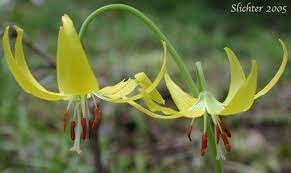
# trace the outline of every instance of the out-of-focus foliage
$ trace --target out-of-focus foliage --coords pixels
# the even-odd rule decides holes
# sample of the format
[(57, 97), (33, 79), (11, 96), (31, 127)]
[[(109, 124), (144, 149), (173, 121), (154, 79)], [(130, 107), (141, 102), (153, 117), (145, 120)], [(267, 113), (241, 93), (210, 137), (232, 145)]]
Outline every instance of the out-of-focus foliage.
[[(271, 77), (279, 66), (281, 59), (282, 51), (277, 40), (280, 36), (290, 50), (291, 44), (289, 14), (234, 14), (229, 12), (232, 1), (229, 0), (223, 3), (219, 1), (159, 1), (151, 0), (143, 1), (61, 0), (0, 0), (0, 32), (8, 24), (16, 24), (23, 28), (28, 38), (49, 54), (56, 55), (57, 32), (61, 22), (61, 16), (65, 13), (70, 14), (78, 29), (88, 13), (105, 4), (121, 2), (134, 6), (143, 12), (155, 22), (179, 51), (190, 70), (194, 71), (194, 61), (201, 60), (206, 71), (206, 79), (216, 95), (223, 99), (228, 89), (226, 84), (229, 79), (227, 59), (223, 49), (226, 45), (234, 50), (245, 66), (253, 57), (260, 64), (259, 75), (259, 87), (263, 86)], [(82, 144), (83, 152), (80, 156), (68, 151), (72, 144), (67, 134), (62, 133), (62, 114), (66, 105), (39, 100), (23, 92), (12, 78), (8, 70), (0, 47), (1, 64), (0, 73), (0, 172), (94, 172), (94, 155), (88, 142)], [(193, 143), (188, 142), (185, 133), (185, 127), (191, 122), (185, 119), (166, 121), (154, 120), (125, 105), (101, 104), (103, 120), (100, 130), (100, 139), (103, 164), (109, 172), (117, 173), (130, 172), (148, 173), (173, 172), (214, 172), (209, 158), (199, 156), (200, 121), (196, 122), (193, 134)], [(291, 82), (290, 65), (287, 65), (285, 73), (277, 86), (266, 96), (256, 102), (252, 110), (227, 120), (234, 136), (231, 140), (234, 149), (223, 163), (226, 172), (248, 173), (291, 172), (291, 155), (290, 116)], [(95, 73), (102, 86), (115, 83), (121, 78), (126, 78), (140, 71), (146, 71), (152, 78), (158, 72), (161, 62), (162, 48), (151, 32), (136, 18), (123, 12), (110, 12), (101, 16), (92, 23), (83, 42)], [(35, 76), (49, 89), (56, 90), (55, 70), (46, 67), (47, 59), (37, 55), (25, 46), (26, 58)], [(180, 85), (184, 86), (174, 62), (169, 60), (169, 72)], [(162, 82), (159, 88), (165, 97), (170, 97)], [(269, 5), (286, 4), (290, 10), (290, 4), (270, 0)]]

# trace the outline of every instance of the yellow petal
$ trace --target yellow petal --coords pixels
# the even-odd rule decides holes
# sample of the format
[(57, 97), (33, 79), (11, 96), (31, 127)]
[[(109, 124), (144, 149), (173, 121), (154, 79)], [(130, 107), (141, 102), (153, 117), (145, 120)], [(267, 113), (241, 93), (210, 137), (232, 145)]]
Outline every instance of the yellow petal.
[(195, 104), (197, 100), (193, 97), (182, 90), (178, 85), (174, 83), (167, 72), (166, 71), (164, 78), (165, 76), (165, 79), (166, 85), (170, 93), (173, 100), (180, 111), (186, 110)]
[(277, 72), (270, 82), (260, 91), (255, 95), (255, 99), (256, 99), (264, 95), (277, 83), (284, 71), (287, 63), (288, 58), (288, 54), (287, 49), (284, 43), (280, 38), (279, 41), (280, 42), (283, 49), (284, 54), (283, 55), (283, 59), (281, 64)]
[[(152, 85), (152, 82), (151, 81), (144, 72), (140, 72), (142, 73), (139, 73), (135, 75), (135, 79), (137, 80), (139, 85), (140, 85), (143, 90), (145, 90)], [(165, 104), (165, 101), (160, 94), (157, 89), (155, 89), (148, 94), (150, 96), (152, 100), (156, 101), (156, 102), (161, 104)]]
[[(15, 43), (15, 57), (14, 62), (16, 63), (17, 67), (18, 68), (24, 71), (24, 74), (22, 75), (27, 75), (29, 79), (33, 84), (36, 87), (40, 90), (42, 90), (44, 89), (37, 81), (33, 76), (30, 71), (25, 59), (22, 43), (23, 35), (23, 30), (17, 26), (14, 26), (14, 30), (15, 29), (17, 33), (17, 37)], [(9, 29), (8, 30), (9, 32)]]
[(63, 25), (60, 29), (58, 39), (57, 62), (57, 75), (59, 88), (62, 93), (73, 95), (84, 95), (90, 93), (99, 89), (99, 85), (94, 75), (88, 62), (87, 57), (73, 25), (73, 23), (70, 18), (66, 14), (62, 18)]
[[(136, 95), (124, 98), (109, 98), (105, 96), (107, 95), (103, 95), (102, 91), (98, 90), (100, 91), (95, 91), (95, 95), (100, 98), (106, 101), (114, 103), (126, 103), (124, 102), (132, 101), (140, 99), (145, 95), (143, 94), (136, 94)], [(167, 61), (166, 56), (166, 52), (164, 51), (164, 54), (163, 64), (160, 71), (156, 77), (153, 83), (145, 89), (142, 91), (146, 94), (148, 94), (152, 92), (157, 87), (164, 75), (166, 70), (166, 65)], [(164, 43), (163, 41), (164, 50), (167, 48)], [(115, 90), (117, 88), (116, 86)]]
[(257, 66), (256, 61), (252, 61), (252, 68), (250, 73), (246, 81), (236, 93), (234, 97), (232, 99), (226, 106), (225, 104), (225, 109), (219, 114), (221, 115), (229, 115), (238, 113), (246, 111), (250, 108), (254, 101), (255, 94), (257, 85)]
[(175, 114), (179, 115), (183, 115), (183, 117), (192, 118), (190, 119), (200, 117), (204, 114), (206, 109), (205, 104), (205, 100), (203, 95), (201, 94), (200, 94), (195, 104), (188, 108), (189, 109), (179, 111), (179, 112)]
[(221, 103), (217, 100), (215, 98), (211, 93), (207, 92), (205, 93), (204, 94), (204, 100), (205, 106), (206, 108), (208, 113), (212, 115), (218, 115), (224, 108), (224, 107), (223, 103)]
[(230, 82), (230, 86), (229, 91), (227, 97), (224, 102), (224, 104), (228, 104), (230, 102), (242, 85), (246, 80), (244, 72), (241, 65), (236, 56), (232, 50), (228, 48), (225, 48), (229, 62), (230, 68), (230, 75), (231, 77)]
[(150, 116), (151, 117), (159, 119), (174, 119), (179, 118), (184, 116), (180, 114), (168, 115), (162, 115), (154, 113), (140, 105), (133, 101), (129, 101), (128, 104), (132, 106), (142, 112)]
[(17, 32), (17, 36), (15, 46), (15, 59), (11, 51), (9, 40), (9, 27), (6, 27), (4, 32), (3, 41), (3, 45), (4, 55), (10, 70), (12, 73), (14, 77), (17, 82), (26, 92), (31, 94), (42, 99), (49, 100), (56, 100), (65, 99), (68, 97), (61, 95), (61, 94), (48, 91), (39, 84), (32, 75), (27, 66), (24, 55), (22, 46), (22, 42), (23, 32), (20, 28), (16, 27), (15, 28)]
[[(144, 90), (145, 93), (149, 94), (153, 92), (158, 85), (162, 79), (166, 71), (167, 59), (167, 49), (166, 44), (163, 40), (162, 43), (164, 52), (163, 57), (163, 64), (159, 73), (152, 84), (150, 85), (145, 89)], [(140, 76), (142, 75), (139, 75), (143, 73), (142, 71), (142, 73), (139, 73), (135, 75), (135, 77), (137, 81), (141, 81), (141, 79), (145, 80), (146, 79)]]
[(186, 110), (182, 111), (180, 111), (176, 114), (179, 115), (183, 115), (183, 117), (192, 118), (190, 119), (201, 117), (205, 112), (205, 105), (203, 101), (201, 100), (202, 101), (198, 101), (195, 103), (196, 104), (192, 106)]
[[(150, 90), (148, 89), (153, 83), (151, 81), (144, 72), (142, 72), (135, 75), (135, 79), (137, 80), (139, 85), (140, 85), (143, 90)], [(165, 101), (160, 94), (157, 89), (154, 89), (150, 92), (145, 92), (148, 93), (152, 100), (156, 101), (156, 102), (161, 104), (165, 104)], [(163, 47), (164, 55), (163, 53), (164, 59), (164, 64), (166, 64), (165, 59), (166, 61), (167, 51), (167, 47), (165, 42), (163, 40), (162, 43)], [(163, 74), (159, 73), (162, 75), (158, 75), (159, 79), (159, 83), (163, 76)], [(163, 70), (163, 67), (162, 68)]]
[(112, 86), (106, 87), (98, 91), (97, 93), (102, 95), (108, 98), (113, 99), (121, 99), (125, 97), (131, 93), (133, 92), (137, 85), (136, 81), (130, 78), (125, 82), (123, 82), (123, 81), (114, 86)]
[(117, 84), (112, 86), (108, 86), (101, 89), (97, 91), (100, 94), (105, 96), (108, 95), (112, 95), (116, 93), (120, 90), (125, 87), (126, 83), (127, 85), (130, 80), (123, 80)]
[(173, 114), (178, 112), (170, 108), (163, 106), (162, 106), (158, 104), (150, 98), (152, 97), (148, 95), (144, 95), (143, 99), (145, 103), (145, 104), (149, 109), (150, 110), (153, 112), (163, 112), (163, 113), (168, 115), (169, 114)]
[(191, 118), (196, 118), (201, 116), (205, 113), (205, 109), (202, 99), (201, 101), (197, 101), (195, 105), (191, 106), (189, 109), (182, 111), (177, 111), (165, 106), (162, 106), (158, 104), (152, 100), (150, 98), (148, 95), (145, 95), (143, 98), (147, 107), (148, 107), (150, 111), (155, 112), (161, 112), (167, 115), (180, 115), (184, 117)]

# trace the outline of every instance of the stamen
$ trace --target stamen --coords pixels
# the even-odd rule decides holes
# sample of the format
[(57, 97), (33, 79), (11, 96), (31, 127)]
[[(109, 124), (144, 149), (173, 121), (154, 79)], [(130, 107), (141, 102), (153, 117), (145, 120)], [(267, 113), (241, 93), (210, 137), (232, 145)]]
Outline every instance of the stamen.
[(224, 131), (221, 136), (226, 150), (229, 152), (231, 151), (231, 146), (228, 140), (228, 139), (227, 135)]
[(76, 122), (75, 121), (71, 121), (70, 126), (70, 135), (72, 140), (75, 140), (75, 130)]
[(187, 131), (186, 129), (187, 133), (187, 134), (189, 141), (192, 141), (191, 135), (192, 133), (192, 128), (193, 128), (192, 124), (191, 124), (187, 126)]
[(221, 133), (220, 129), (218, 125), (215, 126), (216, 132), (216, 143), (219, 144), (220, 137)]
[(94, 109), (94, 120), (91, 127), (93, 128), (97, 128), (99, 125), (101, 121), (101, 112), (99, 108), (98, 107), (97, 105)]
[(205, 132), (202, 136), (201, 143), (201, 155), (204, 156), (206, 152), (207, 146), (207, 135)]
[(82, 117), (81, 121), (82, 129), (82, 139), (85, 140), (86, 138), (86, 118)]
[(223, 131), (224, 132), (225, 132), (228, 137), (231, 138), (231, 134), (226, 125), (221, 121), (220, 120), (220, 125)]
[(63, 123), (64, 133), (66, 130), (67, 119), (69, 115), (69, 111), (67, 109), (64, 113), (63, 121), (64, 125)]
[(93, 120), (89, 120), (89, 135), (88, 133), (89, 139), (91, 139), (92, 132), (92, 128)]

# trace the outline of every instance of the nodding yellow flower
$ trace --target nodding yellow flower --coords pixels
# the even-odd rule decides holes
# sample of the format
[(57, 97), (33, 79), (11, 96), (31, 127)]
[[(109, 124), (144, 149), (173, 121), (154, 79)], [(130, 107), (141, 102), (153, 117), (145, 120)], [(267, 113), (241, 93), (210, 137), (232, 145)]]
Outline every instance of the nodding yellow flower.
[(209, 114), (215, 126), (217, 149), (217, 159), (224, 159), (223, 152), (219, 144), (221, 138), (227, 152), (231, 150), (231, 146), (229, 142), (231, 135), (227, 127), (218, 116), (228, 116), (249, 110), (253, 104), (255, 100), (264, 95), (277, 83), (283, 72), (287, 63), (288, 56), (287, 49), (284, 43), (279, 39), (280, 42), (283, 49), (283, 60), (277, 72), (270, 82), (261, 90), (257, 93), (257, 64), (255, 60), (252, 60), (252, 65), (250, 74), (246, 77), (242, 67), (234, 52), (230, 48), (225, 48), (226, 53), (230, 64), (230, 85), (228, 94), (224, 102), (218, 101), (208, 89), (206, 83), (203, 72), (202, 67), (200, 62), (196, 63), (196, 68), (199, 91), (198, 99), (185, 92), (172, 80), (166, 71), (164, 78), (168, 89), (175, 104), (180, 111), (177, 111), (158, 104), (149, 97), (146, 96), (143, 98), (149, 110), (162, 112), (166, 116), (149, 114), (153, 117), (167, 119), (178, 118), (182, 116), (187, 117), (192, 119), (191, 123), (187, 128), (187, 133), (190, 140), (191, 138), (192, 125), (195, 119), (202, 116), (204, 117), (204, 132), (202, 136), (201, 149), (201, 154), (204, 155), (207, 147), (207, 123), (206, 125), (208, 114)]
[[(4, 54), (9, 68), (17, 82), (24, 91), (36, 97), (46, 100), (52, 101), (65, 100), (69, 102), (66, 110), (64, 113), (64, 131), (68, 122), (70, 119), (70, 131), (71, 139), (74, 140), (74, 145), (70, 150), (80, 153), (80, 141), (91, 137), (92, 129), (97, 127), (100, 122), (100, 110), (96, 102), (96, 97), (106, 101), (114, 103), (129, 103), (139, 109), (139, 105), (134, 101), (142, 98), (145, 94), (149, 94), (151, 98), (161, 104), (165, 102), (156, 89), (155, 89), (163, 77), (166, 70), (166, 44), (163, 42), (164, 51), (163, 64), (159, 73), (153, 82), (142, 72), (135, 75), (135, 78), (130, 78), (122, 81), (115, 85), (105, 87), (101, 89), (99, 88), (99, 84), (92, 71), (77, 33), (69, 16), (65, 15), (62, 18), (62, 25), (59, 29), (57, 51), (57, 80), (59, 92), (53, 92), (46, 89), (35, 79), (29, 69), (25, 59), (22, 43), (23, 31), (20, 27), (13, 26), (17, 33), (15, 44), (14, 55), (11, 50), (9, 40), (9, 25), (5, 30), (3, 38), (3, 44)], [(94, 115), (91, 116), (88, 104), (90, 98), (94, 103)], [(142, 89), (143, 94), (138, 92), (134, 94), (136, 89)], [(69, 117), (71, 112), (73, 116)]]

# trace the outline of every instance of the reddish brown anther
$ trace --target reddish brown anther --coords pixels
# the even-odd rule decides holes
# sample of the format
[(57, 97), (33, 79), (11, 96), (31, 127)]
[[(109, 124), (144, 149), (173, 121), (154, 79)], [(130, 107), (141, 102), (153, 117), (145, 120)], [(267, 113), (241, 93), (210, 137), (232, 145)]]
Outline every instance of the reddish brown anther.
[(225, 132), (228, 137), (231, 138), (231, 134), (229, 130), (225, 124), (221, 121), (220, 120), (220, 125), (223, 132)]
[(229, 152), (231, 151), (231, 146), (228, 140), (228, 137), (226, 133), (224, 131), (221, 136), (226, 150)]
[(72, 140), (75, 140), (75, 128), (76, 124), (75, 121), (71, 121), (70, 124), (70, 135)]
[(63, 125), (64, 133), (66, 130), (67, 119), (69, 115), (69, 111), (67, 109), (64, 113), (63, 121)]
[(189, 140), (192, 141), (191, 134), (192, 134), (192, 130), (193, 126), (191, 124), (187, 126), (187, 130), (185, 131), (187, 131), (187, 135)]
[(83, 116), (81, 120), (82, 130), (82, 139), (85, 140), (86, 138), (86, 120)]
[(101, 113), (100, 109), (96, 106), (94, 109), (94, 120), (91, 127), (93, 128), (97, 128), (99, 125), (101, 121)]
[(219, 144), (220, 137), (221, 133), (220, 129), (218, 125), (217, 124), (215, 128), (216, 130), (216, 143)]
[(201, 155), (204, 156), (206, 152), (207, 146), (207, 135), (205, 132), (202, 136), (201, 143)]
[(89, 134), (88, 132), (89, 140), (91, 138), (92, 134), (92, 128), (93, 120), (89, 120)]

